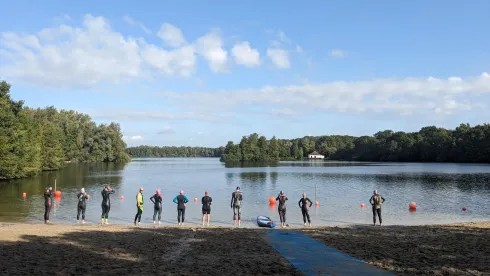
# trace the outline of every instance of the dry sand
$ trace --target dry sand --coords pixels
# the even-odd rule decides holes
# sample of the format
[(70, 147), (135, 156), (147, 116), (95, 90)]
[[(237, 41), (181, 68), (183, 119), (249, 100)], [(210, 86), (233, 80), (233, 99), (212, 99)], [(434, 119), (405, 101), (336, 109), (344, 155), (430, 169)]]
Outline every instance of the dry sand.
[[(268, 275), (303, 275), (274, 250), (263, 241), (262, 236), (266, 229), (234, 229), (223, 227), (200, 228), (194, 227), (164, 227), (157, 229), (150, 227), (132, 227), (120, 225), (84, 225), (0, 224), (0, 275)], [(490, 275), (490, 222), (480, 222), (448, 225), (414, 226), (368, 226), (316, 227), (299, 230), (316, 239), (362, 260), (399, 275)]]
[(395, 275), (490, 275), (490, 222), (479, 222), (477, 223), (466, 223), (447, 225), (408, 226), (375, 226), (326, 227), (303, 231), (304, 233), (328, 245), (351, 255), (366, 262), (395, 273)]

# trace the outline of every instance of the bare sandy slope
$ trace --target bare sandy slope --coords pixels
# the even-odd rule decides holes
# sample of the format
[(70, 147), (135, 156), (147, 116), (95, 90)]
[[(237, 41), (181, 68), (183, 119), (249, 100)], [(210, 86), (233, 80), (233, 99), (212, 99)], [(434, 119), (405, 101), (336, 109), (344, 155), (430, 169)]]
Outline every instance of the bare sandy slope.
[(410, 226), (375, 226), (326, 227), (304, 230), (304, 233), (332, 247), (340, 250), (369, 263), (380, 267), (397, 275), (490, 275), (490, 222), (479, 222), (477, 223), (466, 223), (447, 225)]

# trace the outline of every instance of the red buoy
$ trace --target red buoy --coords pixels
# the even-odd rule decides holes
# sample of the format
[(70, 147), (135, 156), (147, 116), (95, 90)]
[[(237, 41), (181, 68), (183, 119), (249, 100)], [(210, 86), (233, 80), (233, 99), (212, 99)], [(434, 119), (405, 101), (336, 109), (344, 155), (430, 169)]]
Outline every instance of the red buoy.
[(275, 198), (271, 196), (269, 199), (269, 203), (272, 205), (276, 203), (276, 198)]
[(464, 206), (462, 209), (462, 211), (466, 211), (467, 210)]
[(22, 195), (22, 196), (25, 200), (26, 197), (26, 195), (25, 191)]
[(317, 200), (315, 203), (315, 206), (319, 206), (319, 202)]
[(61, 193), (62, 195), (61, 191), (55, 191), (55, 195), (54, 193), (55, 197), (61, 197)]
[(124, 196), (120, 196), (120, 200), (124, 200)]
[(364, 208), (365, 206), (365, 204), (363, 202), (360, 206), (362, 207), (360, 208)]
[(416, 208), (416, 203), (415, 202), (411, 202), (409, 205), (409, 209), (411, 210), (415, 210)]
[(196, 202), (198, 202), (198, 198), (196, 198), (198, 197), (194, 198), (194, 202), (198, 203)]

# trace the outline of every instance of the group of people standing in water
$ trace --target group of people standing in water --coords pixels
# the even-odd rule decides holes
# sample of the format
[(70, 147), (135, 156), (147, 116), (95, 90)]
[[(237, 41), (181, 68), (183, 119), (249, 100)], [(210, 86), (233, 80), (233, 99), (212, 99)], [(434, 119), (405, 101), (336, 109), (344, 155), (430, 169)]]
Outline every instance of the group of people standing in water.
[[(243, 199), (243, 194), (238, 186), (232, 194), (230, 207), (233, 209), (233, 226), (240, 226), (241, 220), (241, 203)], [(116, 192), (109, 186), (105, 186), (101, 192), (102, 198), (101, 209), (102, 207), (101, 224), (109, 224), (108, 219), (111, 205), (110, 200), (110, 195)], [(173, 198), (173, 202), (177, 205), (177, 217), (178, 225), (184, 225), (186, 205), (189, 200), (182, 189), (179, 194)], [(160, 225), (162, 210), (162, 197), (160, 189), (157, 189), (155, 194), (150, 197), (150, 201), (154, 204), (153, 225)], [(372, 206), (373, 214), (373, 224), (376, 225), (376, 216), (378, 214), (380, 226), (382, 222), (381, 213), (381, 206), (385, 200), (375, 189), (369, 201)], [(90, 198), (83, 187), (77, 195), (78, 202), (77, 209), (77, 223), (80, 223), (80, 214), (82, 219), (82, 224), (85, 224), (85, 220), (86, 200)], [(201, 200), (202, 208), (202, 226), (208, 225), (209, 227), (212, 201), (207, 190), (204, 195)], [(311, 227), (311, 221), (309, 213), (309, 209), (313, 203), (304, 192), (298, 203), (302, 213), (304, 226), (308, 223)], [(281, 223), (281, 227), (287, 227), (286, 220), (286, 202), (288, 198), (284, 192), (285, 191), (281, 191), (275, 200), (278, 201), (278, 211)], [(136, 196), (136, 202), (137, 212), (134, 219), (134, 225), (139, 225), (144, 208), (144, 195), (143, 197), (144, 188), (141, 187)], [(45, 208), (44, 219), (45, 223), (49, 223), (49, 217), (52, 207), (52, 196), (53, 194), (52, 187), (47, 187), (44, 194)]]

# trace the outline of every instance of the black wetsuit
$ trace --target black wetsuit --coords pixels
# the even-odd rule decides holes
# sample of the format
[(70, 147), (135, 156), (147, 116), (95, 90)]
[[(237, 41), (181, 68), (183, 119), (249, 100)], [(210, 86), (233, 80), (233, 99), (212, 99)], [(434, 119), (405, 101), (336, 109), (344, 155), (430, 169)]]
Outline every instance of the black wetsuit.
[(380, 195), (377, 195), (379, 201), (377, 202), (376, 203), (375, 196), (374, 194), (370, 199), (369, 202), (370, 202), (372, 206), (373, 216), (373, 223), (375, 226), (376, 222), (376, 214), (378, 215), (380, 223), (380, 226), (382, 223), (381, 208), (381, 204), (384, 203), (385, 199)]
[[(174, 203), (177, 203), (178, 219), (179, 224), (181, 221), (183, 224), (185, 217), (185, 203), (189, 202), (188, 201), (188, 198), (184, 195), (177, 195), (173, 200)], [(181, 219), (182, 216), (182, 221)]]
[(115, 192), (114, 190), (106, 191), (104, 188), (101, 193), (103, 198), (101, 206), (102, 208), (102, 214), (101, 218), (104, 219), (108, 219), (108, 215), (110, 210), (111, 205), (110, 202), (110, 194), (116, 193)]
[(85, 194), (79, 193), (77, 196), (78, 200), (77, 213), (77, 220), (81, 219), (80, 218), (80, 214), (82, 214), (82, 219), (85, 220), (86, 203), (86, 199), (88, 199), (88, 198), (87, 194)]
[[(307, 207), (310, 207), (312, 206), (312, 202), (309, 198), (305, 197), (307, 198), (301, 198), (298, 203), (300, 208), (301, 208), (304, 223), (306, 223), (307, 220), (309, 224), (311, 222), (309, 214), (308, 209)], [(309, 202), (309, 206), (308, 206), (308, 202)]]
[(157, 214), (158, 216), (158, 221), (162, 220), (161, 219), (162, 207), (162, 199), (161, 195), (157, 194), (154, 194), (150, 199), (154, 204), (154, 210), (153, 221), (156, 221)]
[(50, 210), (51, 212), (52, 206), (52, 191), (47, 190), (44, 194), (45, 203), (45, 207), (44, 220), (47, 221), (49, 220)]
[(233, 220), (236, 220), (238, 215), (238, 220), (240, 220), (241, 214), (241, 202), (243, 199), (243, 194), (239, 191), (237, 191), (232, 193), (231, 206), (232, 209), (233, 207), (234, 217), (233, 215)]
[(202, 214), (210, 214), (211, 210), (211, 208), (212, 198), (208, 196), (204, 196), (203, 198), (202, 196)]
[(280, 218), (281, 223), (285, 223), (286, 221), (286, 201), (289, 199), (285, 196), (283, 196), (279, 195), (276, 199), (278, 201), (279, 201), (278, 207), (278, 211)]

